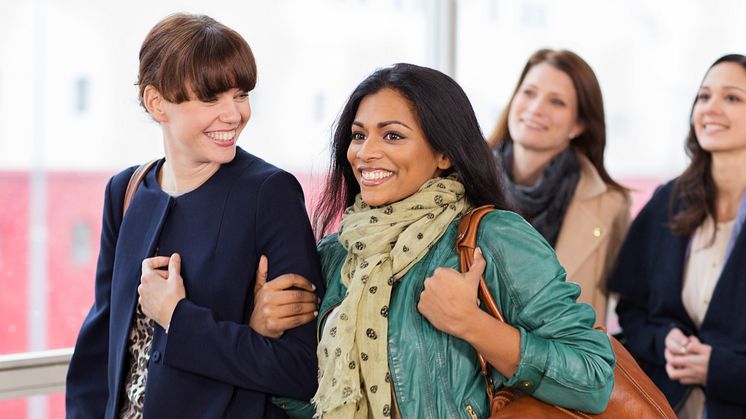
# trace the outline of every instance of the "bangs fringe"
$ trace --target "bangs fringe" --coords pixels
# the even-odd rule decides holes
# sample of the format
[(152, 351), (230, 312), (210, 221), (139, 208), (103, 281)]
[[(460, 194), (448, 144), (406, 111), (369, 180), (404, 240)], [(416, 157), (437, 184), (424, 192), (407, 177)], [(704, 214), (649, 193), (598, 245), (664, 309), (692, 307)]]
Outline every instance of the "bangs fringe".
[(165, 98), (174, 103), (180, 103), (193, 99), (204, 101), (212, 100), (219, 94), (235, 88), (248, 92), (254, 89), (256, 82), (256, 67), (253, 55), (250, 48), (237, 33), (235, 38), (208, 30), (183, 45), (183, 53), (173, 56), (172, 62), (164, 62), (161, 71), (171, 74), (163, 74), (160, 78), (164, 85), (161, 91)]

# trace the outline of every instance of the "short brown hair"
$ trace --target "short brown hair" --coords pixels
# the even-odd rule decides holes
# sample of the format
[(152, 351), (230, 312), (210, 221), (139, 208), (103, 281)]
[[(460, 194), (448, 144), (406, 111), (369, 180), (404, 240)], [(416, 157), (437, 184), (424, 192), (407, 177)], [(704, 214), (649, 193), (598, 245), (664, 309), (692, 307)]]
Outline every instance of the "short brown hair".
[(178, 13), (168, 16), (156, 24), (149, 32), (142, 44), (139, 55), (140, 62), (138, 80), (140, 104), (144, 107), (143, 94), (146, 87), (151, 85), (161, 93), (165, 99), (173, 103), (181, 103), (194, 97), (206, 102), (218, 94), (234, 88), (249, 92), (256, 86), (256, 66), (253, 54), (247, 42), (235, 31), (207, 16)]
[(522, 72), (509, 103), (505, 108), (499, 119), (495, 129), (487, 141), (491, 147), (498, 147), (506, 141), (512, 141), (508, 128), (508, 116), (514, 99), (527, 74), (535, 65), (546, 63), (568, 75), (572, 81), (577, 94), (577, 112), (578, 118), (584, 125), (584, 131), (570, 142), (570, 146), (586, 156), (598, 172), (605, 183), (614, 189), (625, 191), (625, 188), (612, 179), (605, 168), (603, 159), (606, 143), (606, 133), (604, 107), (600, 85), (592, 69), (585, 60), (571, 51), (565, 50), (539, 49), (530, 57)]

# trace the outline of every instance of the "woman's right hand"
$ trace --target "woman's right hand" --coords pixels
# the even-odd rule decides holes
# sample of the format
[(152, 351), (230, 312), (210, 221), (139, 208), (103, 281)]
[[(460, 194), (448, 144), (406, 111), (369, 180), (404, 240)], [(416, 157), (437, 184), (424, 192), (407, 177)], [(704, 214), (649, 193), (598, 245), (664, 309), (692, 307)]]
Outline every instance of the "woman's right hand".
[(709, 362), (712, 350), (712, 346), (701, 343), (696, 336), (686, 336), (679, 328), (673, 328), (666, 337), (665, 342), (666, 347), (664, 351), (664, 357), (666, 361), (666, 371), (670, 379), (685, 385), (699, 384), (705, 385), (707, 381)]
[(665, 339), (665, 350), (669, 351), (672, 354), (686, 354), (687, 350), (687, 346), (689, 342), (689, 338), (678, 328), (675, 327), (670, 330)]
[(320, 301), (314, 292), (316, 288), (310, 281), (301, 275), (293, 274), (285, 274), (267, 282), (268, 261), (266, 257), (262, 255), (260, 259), (256, 273), (254, 292), (254, 306), (249, 323), (250, 327), (259, 334), (267, 337), (278, 338), (289, 329), (297, 327), (312, 321), (318, 314), (318, 305)]

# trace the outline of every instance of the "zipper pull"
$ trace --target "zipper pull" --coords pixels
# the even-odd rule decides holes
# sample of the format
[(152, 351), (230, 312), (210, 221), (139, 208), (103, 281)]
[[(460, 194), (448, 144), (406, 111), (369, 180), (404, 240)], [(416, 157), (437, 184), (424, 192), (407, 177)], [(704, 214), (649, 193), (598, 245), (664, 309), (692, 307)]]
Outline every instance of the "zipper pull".
[(478, 417), (470, 404), (467, 404), (466, 406), (466, 410), (472, 419), (478, 419)]

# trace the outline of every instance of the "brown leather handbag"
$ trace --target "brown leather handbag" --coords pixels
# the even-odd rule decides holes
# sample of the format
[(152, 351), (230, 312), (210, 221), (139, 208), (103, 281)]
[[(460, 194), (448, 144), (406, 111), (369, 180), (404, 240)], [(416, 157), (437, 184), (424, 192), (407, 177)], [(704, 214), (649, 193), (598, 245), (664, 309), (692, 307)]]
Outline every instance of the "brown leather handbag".
[[(632, 418), (636, 419), (659, 418), (675, 419), (676, 415), (662, 393), (641, 369), (627, 350), (614, 338), (609, 336), (617, 359), (614, 375), (614, 387), (606, 410), (600, 414), (594, 415), (564, 408), (546, 403), (512, 388), (502, 387), (496, 391), (489, 372), (489, 365), (481, 354), (478, 355), (483, 375), (487, 381), (487, 394), (490, 400), (491, 419), (532, 418)], [(462, 272), (468, 271), (473, 259), (479, 222), (488, 213), (495, 208), (489, 205), (472, 209), (462, 219), (459, 226), (457, 240), (457, 247), (460, 257), (460, 265)], [(479, 286), (479, 297), (491, 315), (503, 322), (505, 321), (483, 278)]]

